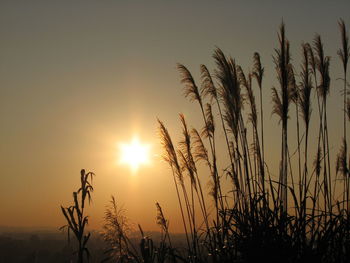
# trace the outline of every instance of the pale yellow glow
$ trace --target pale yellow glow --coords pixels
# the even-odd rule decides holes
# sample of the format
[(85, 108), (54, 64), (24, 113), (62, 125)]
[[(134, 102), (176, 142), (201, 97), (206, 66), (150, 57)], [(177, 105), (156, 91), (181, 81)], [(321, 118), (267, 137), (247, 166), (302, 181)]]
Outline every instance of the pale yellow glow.
[(150, 153), (149, 155), (150, 150), (150, 146), (147, 144), (142, 144), (137, 137), (134, 137), (132, 141), (129, 143), (121, 143), (120, 146), (121, 153), (120, 158), (120, 163), (123, 164), (129, 165), (132, 171), (132, 172), (136, 172), (139, 168), (140, 166), (145, 164), (149, 164), (150, 160)]

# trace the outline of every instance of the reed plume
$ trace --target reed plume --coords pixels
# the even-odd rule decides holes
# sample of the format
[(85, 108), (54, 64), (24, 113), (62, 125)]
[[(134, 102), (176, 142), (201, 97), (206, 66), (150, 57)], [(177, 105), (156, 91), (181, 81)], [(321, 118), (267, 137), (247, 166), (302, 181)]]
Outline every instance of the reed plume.
[(289, 43), (285, 36), (285, 26), (283, 22), (280, 27), (280, 31), (278, 36), (279, 40), (279, 49), (275, 49), (275, 53), (274, 59), (275, 67), (277, 74), (277, 78), (279, 82), (280, 88), (279, 93), (276, 88), (272, 89), (273, 113), (279, 116), (282, 123), (282, 140), (281, 163), (281, 176), (280, 180), (281, 188), (281, 203), (284, 213), (288, 212), (287, 211), (287, 179), (288, 155), (287, 126), (289, 106), (291, 99), (291, 94), (292, 92), (290, 83), (292, 75), (292, 66), (290, 60)]
[[(262, 66), (260, 56), (258, 52), (255, 52), (253, 58), (254, 64), (252, 73), (258, 84), (260, 95), (260, 115), (261, 131), (261, 135), (262, 163), (263, 166), (261, 172), (262, 170), (262, 178), (265, 183), (265, 171), (264, 167), (265, 165), (264, 138), (264, 125), (263, 110), (263, 106), (262, 83), (263, 78), (264, 74), (264, 69)], [(264, 183), (263, 186), (264, 188)]]
[(158, 119), (160, 137), (161, 143), (164, 149), (165, 149), (165, 153), (163, 156), (164, 160), (168, 163), (172, 170), (173, 179), (176, 190), (177, 196), (178, 201), (181, 213), (182, 220), (186, 236), (187, 246), (188, 244), (188, 249), (191, 250), (191, 248), (189, 240), (187, 228), (187, 224), (185, 218), (183, 205), (181, 199), (177, 181), (179, 181), (179, 182), (182, 187), (184, 186), (184, 182), (181, 168), (177, 157), (176, 152), (169, 133), (164, 124), (159, 120)]
[(314, 49), (317, 55), (316, 60), (316, 67), (320, 75), (319, 87), (317, 87), (319, 95), (322, 100), (322, 108), (321, 110), (322, 114), (323, 132), (322, 141), (324, 158), (323, 159), (324, 164), (323, 165), (324, 176), (323, 180), (324, 190), (324, 206), (331, 212), (332, 208), (331, 204), (332, 198), (332, 183), (330, 171), (329, 142), (328, 136), (327, 115), (327, 97), (330, 91), (330, 78), (329, 71), (330, 61), (330, 57), (324, 55), (323, 44), (320, 35), (316, 35), (314, 39)]
[(344, 81), (343, 95), (344, 97), (344, 118), (343, 122), (344, 128), (344, 133), (345, 145), (347, 141), (346, 130), (346, 111), (347, 95), (347, 91), (346, 87), (347, 83), (347, 67), (349, 59), (350, 53), (350, 49), (348, 36), (346, 28), (344, 21), (341, 18), (339, 22), (338, 21), (340, 31), (341, 33), (341, 45), (342, 43), (341, 49), (339, 49), (337, 53), (341, 60), (343, 65)]
[[(347, 101), (347, 69), (350, 53), (349, 41), (346, 27), (344, 22), (341, 18), (338, 23), (341, 34), (341, 49), (338, 50), (338, 55), (342, 61), (344, 78), (343, 95), (344, 100), (343, 104), (344, 109), (343, 118), (343, 130), (344, 134), (341, 148), (337, 158), (337, 167), (339, 162), (340, 164), (341, 170), (343, 174), (344, 186), (344, 191), (347, 192), (350, 187), (350, 180), (347, 174), (347, 165), (346, 161), (347, 151), (347, 127), (346, 116), (348, 111), (347, 108), (350, 102), (348, 104)], [(349, 209), (349, 201), (347, 203), (347, 209)], [(345, 160), (341, 161), (343, 157), (345, 157)], [(347, 200), (350, 200), (348, 195)]]
[(106, 208), (104, 218), (104, 223), (102, 233), (103, 238), (110, 248), (105, 251), (106, 257), (103, 262), (110, 260), (113, 260), (117, 262), (130, 261), (135, 260), (137, 263), (138, 259), (138, 253), (133, 243), (128, 237), (133, 230), (129, 221), (125, 214), (125, 210), (119, 206), (114, 196), (112, 196), (109, 204)]

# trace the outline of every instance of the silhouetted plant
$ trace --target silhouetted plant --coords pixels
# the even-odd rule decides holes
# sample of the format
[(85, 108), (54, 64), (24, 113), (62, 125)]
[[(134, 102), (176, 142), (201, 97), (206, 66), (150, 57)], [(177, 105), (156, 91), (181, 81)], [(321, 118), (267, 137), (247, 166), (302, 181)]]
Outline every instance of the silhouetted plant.
[[(344, 76), (343, 83), (344, 81), (343, 93), (344, 101), (343, 103), (344, 107), (343, 124), (343, 132), (344, 132), (342, 144), (341, 151), (339, 155), (340, 159), (345, 159), (345, 161), (341, 162), (343, 181), (344, 181), (344, 187), (348, 189), (350, 188), (350, 180), (348, 175), (347, 177), (347, 171), (348, 169), (346, 160), (347, 152), (347, 135), (346, 131), (347, 129), (346, 116), (349, 109), (347, 111), (347, 107), (350, 107), (350, 101), (347, 102), (347, 68), (350, 55), (350, 51), (348, 35), (346, 29), (344, 21), (342, 19), (338, 22), (341, 34), (341, 39), (342, 47), (338, 50), (338, 54), (342, 62), (343, 66), (343, 72)], [(350, 210), (349, 201), (350, 196), (349, 195), (345, 197), (347, 201), (346, 204), (346, 208)], [(346, 191), (347, 195), (350, 191)]]
[[(264, 165), (265, 167), (264, 150), (264, 128), (263, 107), (262, 82), (264, 74), (264, 69), (262, 66), (260, 56), (258, 52), (254, 52), (254, 65), (253, 69), (252, 76), (257, 80), (260, 94), (260, 113), (261, 133), (261, 157), (260, 170), (261, 174), (262, 186), (263, 194), (265, 194), (265, 170)], [(260, 147), (258, 147), (259, 151)]]
[[(213, 56), (216, 63), (213, 78), (206, 66), (200, 65), (202, 85), (199, 90), (190, 71), (183, 64), (178, 64), (181, 76), (181, 81), (185, 86), (185, 96), (199, 103), (204, 123), (203, 133), (194, 128), (190, 132), (184, 116), (180, 115), (184, 138), (176, 148), (163, 122), (159, 121), (161, 141), (165, 149), (165, 158), (172, 169), (188, 245), (188, 262), (255, 262), (259, 261), (278, 262), (284, 261), (293, 262), (348, 262), (350, 250), (349, 211), (345, 203), (349, 203), (349, 170), (346, 141), (343, 141), (336, 163), (336, 173), (342, 173), (344, 180), (342, 196), (336, 199), (330, 165), (330, 153), (327, 120), (327, 97), (330, 90), (329, 57), (324, 55), (323, 44), (319, 35), (314, 38), (313, 48), (307, 43), (302, 45), (302, 62), (299, 82), (292, 66), (289, 43), (285, 35), (285, 28), (283, 22), (278, 35), (279, 48), (275, 49), (274, 61), (279, 87), (272, 90), (273, 113), (278, 115), (282, 124), (281, 138), (282, 146), (279, 179), (273, 179), (265, 162), (264, 151), (262, 92), (262, 80), (264, 73), (259, 54), (255, 52), (253, 72), (246, 74), (232, 57), (226, 57), (220, 48), (216, 48)], [(289, 154), (287, 134), (288, 130), (289, 108), (291, 101), (296, 105), (297, 131), (297, 164), (299, 178), (295, 184), (293, 174), (293, 156)], [(319, 123), (319, 130), (317, 135), (316, 154), (313, 169), (308, 166), (309, 142), (309, 131), (312, 104), (311, 93), (316, 89)], [(215, 135), (216, 130), (214, 104), (221, 122), (228, 151), (229, 164), (220, 170), (218, 165)], [(202, 178), (199, 173), (199, 162), (203, 162), (207, 168), (211, 184), (209, 193), (214, 202), (215, 214), (208, 212), (209, 205), (201, 186)], [(345, 81), (347, 60), (349, 51), (344, 23), (341, 19), (342, 48), (338, 53), (343, 62)], [(260, 94), (260, 114), (261, 130), (258, 129), (258, 110), (255, 100), (252, 77), (256, 78)], [(221, 187), (225, 180), (225, 174), (232, 184), (231, 190), (227, 195), (223, 194)], [(344, 121), (347, 115), (350, 121), (350, 100), (344, 94)], [(306, 130), (300, 138), (299, 113)], [(194, 208), (199, 203), (202, 214), (196, 214)], [(204, 223), (204, 229), (197, 226), (201, 219)], [(346, 137), (346, 125), (344, 125), (344, 137)], [(248, 113), (243, 107), (248, 104)], [(167, 221), (160, 220), (164, 227)], [(245, 123), (251, 123), (251, 130)], [(205, 139), (209, 143), (208, 152)], [(198, 202), (194, 202), (196, 194)]]
[(116, 200), (112, 195), (110, 203), (107, 207), (105, 211), (104, 222), (103, 228), (102, 235), (105, 241), (108, 245), (108, 249), (104, 252), (107, 256), (104, 260), (104, 262), (108, 261), (121, 262), (139, 262), (138, 258), (138, 254), (136, 249), (134, 245), (129, 238), (132, 229), (123, 209), (118, 207)]
[(102, 235), (106, 243), (107, 247), (104, 253), (106, 256), (102, 262), (111, 262), (150, 263), (155, 262), (159, 263), (172, 262), (177, 262), (178, 259), (184, 261), (183, 259), (172, 246), (169, 230), (168, 231), (169, 224), (167, 219), (165, 219), (164, 215), (159, 203), (156, 203), (157, 211), (157, 223), (160, 227), (162, 232), (161, 237), (158, 244), (149, 236), (146, 235), (139, 224), (138, 226), (141, 237), (140, 242), (134, 235), (134, 229), (125, 214), (125, 210), (117, 205), (116, 199), (112, 196), (110, 203), (105, 210), (105, 214)]
[(87, 247), (87, 243), (90, 237), (90, 233), (86, 234), (85, 232), (88, 221), (88, 216), (84, 215), (85, 202), (87, 197), (90, 204), (91, 200), (91, 193), (93, 190), (92, 183), (92, 179), (95, 173), (89, 172), (87, 174), (83, 168), (80, 173), (81, 175), (81, 186), (77, 192), (73, 192), (73, 200), (74, 204), (72, 206), (66, 207), (61, 206), (62, 212), (67, 222), (67, 224), (60, 229), (67, 229), (68, 240), (70, 236), (70, 232), (73, 232), (78, 244), (78, 248), (76, 252), (78, 255), (77, 262), (80, 263), (84, 262), (84, 253), (89, 262), (90, 255), (89, 251)]
[(292, 79), (294, 78), (294, 74), (292, 70), (292, 66), (290, 60), (289, 46), (289, 42), (285, 36), (285, 27), (283, 22), (280, 28), (279, 39), (279, 49), (275, 49), (276, 55), (274, 61), (277, 74), (277, 78), (279, 82), (280, 88), (279, 93), (276, 88), (272, 89), (273, 93), (272, 98), (274, 104), (273, 109), (273, 113), (279, 116), (282, 123), (282, 144), (281, 161), (280, 180), (281, 189), (280, 193), (281, 197), (280, 201), (283, 208), (283, 212), (287, 212), (287, 185), (288, 169), (287, 171), (288, 163), (288, 145), (287, 126), (289, 107), (290, 102), (292, 98), (292, 93), (294, 88), (293, 83), (291, 86)]

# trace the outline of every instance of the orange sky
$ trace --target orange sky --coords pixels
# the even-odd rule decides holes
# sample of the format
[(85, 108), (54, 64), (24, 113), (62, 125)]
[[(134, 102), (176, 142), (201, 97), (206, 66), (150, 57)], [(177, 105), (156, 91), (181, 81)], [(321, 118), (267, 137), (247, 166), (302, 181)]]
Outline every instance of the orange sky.
[[(78, 188), (80, 168), (95, 172), (93, 203), (89, 211), (91, 227), (98, 228), (103, 221), (103, 212), (112, 194), (123, 205), (132, 221), (143, 225), (145, 229), (154, 230), (156, 213), (155, 202), (159, 202), (170, 222), (173, 231), (182, 231), (177, 223), (179, 219), (178, 207), (170, 170), (160, 157), (162, 152), (157, 133), (157, 118), (163, 120), (176, 141), (180, 137), (178, 113), (184, 113), (191, 126), (201, 127), (199, 110), (182, 96), (182, 87), (176, 67), (176, 62), (185, 63), (199, 82), (199, 64), (206, 64), (211, 71), (214, 67), (212, 54), (216, 45), (227, 54), (233, 56), (243, 69), (252, 68), (252, 56), (255, 51), (259, 51), (267, 74), (263, 84), (266, 91), (264, 95), (265, 108), (267, 161), (275, 174), (281, 144), (275, 142), (280, 135), (277, 117), (271, 115), (270, 88), (277, 83), (272, 59), (277, 43), (277, 31), (282, 18), (286, 24), (287, 36), (291, 43), (291, 50), (294, 66), (300, 71), (300, 44), (304, 41), (311, 41), (316, 32), (320, 33), (325, 44), (325, 53), (331, 56), (332, 91), (329, 101), (329, 122), (332, 154), (334, 159), (339, 147), (342, 107), (339, 92), (343, 84), (335, 79), (342, 77), (340, 61), (335, 53), (341, 44), (337, 22), (342, 17), (349, 29), (350, 21), (348, 12), (350, 5), (348, 1), (307, 1), (265, 1), (263, 6), (259, 1), (149, 1), (52, 1), (1, 1), (0, 6), (0, 168), (0, 226), (42, 226), (59, 227), (65, 223), (58, 206), (70, 204), (73, 191)], [(118, 143), (129, 141), (137, 134), (141, 141), (151, 144), (151, 164), (140, 168), (137, 175), (132, 175), (128, 167), (117, 165)], [(294, 108), (291, 107), (290, 128), (294, 126)], [(313, 104), (313, 115), (318, 111)], [(312, 127), (316, 128), (316, 122), (311, 122)], [(290, 136), (292, 142), (294, 129)]]

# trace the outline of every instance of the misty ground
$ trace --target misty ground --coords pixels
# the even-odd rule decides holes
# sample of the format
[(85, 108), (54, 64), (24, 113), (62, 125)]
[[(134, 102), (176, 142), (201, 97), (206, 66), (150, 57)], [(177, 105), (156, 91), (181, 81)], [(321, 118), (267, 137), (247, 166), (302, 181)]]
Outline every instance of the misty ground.
[[(75, 262), (75, 260), (71, 261), (74, 257), (73, 254), (75, 250), (74, 245), (74, 236), (69, 244), (67, 241), (67, 234), (61, 232), (57, 229), (36, 229), (0, 227), (0, 263), (32, 263), (51, 262), (49, 263)], [(97, 230), (91, 232), (91, 238), (89, 241), (88, 245), (91, 255), (90, 262), (100, 262), (106, 257), (104, 253), (107, 246)], [(160, 233), (154, 232), (145, 233), (152, 238), (156, 243), (159, 238)], [(137, 247), (140, 239), (139, 233), (135, 232), (133, 236), (136, 238), (132, 239)], [(174, 235), (175, 242), (181, 246), (182, 240), (182, 236), (180, 235)]]
[[(56, 230), (42, 230), (20, 229), (5, 229), (0, 232), (0, 262), (7, 263), (28, 262), (70, 262), (71, 256), (74, 250), (71, 242), (70, 246), (67, 241), (67, 235)], [(103, 254), (103, 240), (96, 234), (92, 238), (90, 246), (91, 246), (92, 262), (99, 262)]]

